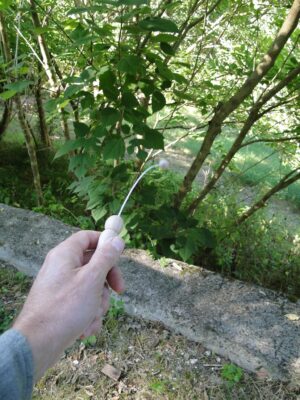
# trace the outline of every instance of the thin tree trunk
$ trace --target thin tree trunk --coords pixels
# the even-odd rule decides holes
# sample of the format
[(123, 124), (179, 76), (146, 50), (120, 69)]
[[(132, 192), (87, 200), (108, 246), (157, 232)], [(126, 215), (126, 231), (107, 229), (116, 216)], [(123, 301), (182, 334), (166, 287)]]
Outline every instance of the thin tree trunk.
[(49, 135), (49, 133), (46, 121), (45, 115), (42, 98), (41, 85), (41, 77), (40, 75), (42, 71), (41, 68), (40, 64), (38, 64), (39, 77), (38, 80), (35, 93), (35, 96), (37, 108), (39, 118), (40, 136), (42, 142), (44, 146), (49, 147), (51, 147), (51, 143)]
[[(194, 19), (191, 23), (190, 20), (194, 13), (200, 5), (200, 2), (196, 1), (192, 7), (190, 12), (188, 16), (182, 25), (179, 32), (177, 39), (172, 47), (175, 53), (177, 51), (181, 44), (183, 42), (187, 35), (190, 30), (200, 23), (215, 10), (221, 2), (223, 0), (217, 0), (210, 8), (199, 17)], [(171, 56), (167, 56), (164, 62), (168, 62)]]
[[(55, 69), (51, 61), (51, 58), (49, 50), (43, 34), (39, 33), (37, 36), (37, 40), (42, 58), (45, 71), (52, 91), (58, 96), (60, 91), (60, 86), (57, 80), (57, 75), (56, 77)], [(61, 124), (64, 134), (66, 140), (70, 140), (70, 135), (67, 118), (64, 108), (59, 108), (59, 112), (61, 116)], [(34, 0), (30, 0), (31, 10), (31, 14), (34, 26), (36, 29), (40, 29), (41, 26), (38, 14), (36, 10), (36, 6)]]
[(12, 102), (11, 100), (7, 100), (4, 104), (4, 109), (0, 123), (0, 139), (1, 139), (5, 132), (10, 122), (11, 115), (12, 109)]
[(34, 145), (35, 149), (38, 148), (38, 142), (34, 134), (34, 132), (30, 123), (27, 117), (26, 118), (26, 113), (24, 111), (23, 105), (22, 107), (25, 121), (25, 122), (29, 132), (33, 140)]
[[(63, 76), (55, 59), (51, 53), (52, 52), (49, 52), (51, 59), (51, 61), (54, 67), (56, 74), (60, 80), (61, 84), (64, 89), (66, 88), (66, 84), (63, 80)], [(79, 112), (78, 105), (73, 101), (75, 100), (70, 100), (70, 104), (73, 110), (75, 122), (79, 122)]]
[(229, 100), (223, 103), (219, 103), (214, 115), (209, 124), (209, 128), (198, 153), (185, 177), (177, 195), (176, 195), (174, 204), (176, 208), (179, 208), (190, 189), (194, 180), (210, 152), (212, 146), (217, 136), (221, 131), (223, 123), (228, 116), (239, 107), (242, 102), (252, 93), (254, 89), (272, 67), (281, 51), (289, 38), (297, 26), (300, 16), (300, 0), (295, 0), (284, 22), (270, 48), (252, 73), (243, 84)]
[(33, 175), (34, 185), (37, 197), (37, 204), (40, 205), (43, 203), (43, 196), (41, 187), (39, 170), (34, 141), (26, 120), (25, 116), (20, 97), (19, 95), (15, 95), (15, 101), (17, 108), (19, 121), (25, 137), (27, 150), (29, 155), (32, 172)]
[(281, 81), (264, 95), (258, 102), (254, 104), (249, 113), (249, 115), (242, 128), (239, 134), (214, 174), (210, 181), (206, 185), (200, 193), (198, 197), (190, 204), (189, 209), (189, 213), (193, 213), (201, 202), (212, 189), (223, 174), (226, 169), (228, 165), (235, 155), (240, 149), (242, 147), (242, 143), (249, 132), (252, 126), (256, 123), (258, 119), (266, 113), (260, 112), (263, 106), (272, 98), (277, 94), (300, 74), (300, 65), (295, 68)]
[(241, 215), (237, 221), (236, 225), (239, 225), (254, 214), (257, 211), (265, 206), (267, 201), (275, 194), (284, 189), (293, 183), (300, 179), (300, 175), (299, 168), (298, 168), (284, 176), (278, 183), (277, 185), (276, 185), (272, 188), (259, 200), (254, 204), (245, 212)]
[[(18, 114), (20, 124), (24, 133), (26, 144), (27, 149), (30, 160), (31, 167), (33, 176), (34, 185), (37, 197), (37, 204), (39, 205), (42, 203), (43, 199), (42, 191), (41, 187), (39, 171), (37, 159), (34, 142), (27, 124), (19, 93), (15, 97)], [(3, 47), (5, 60), (8, 64), (12, 61), (11, 52), (10, 52), (8, 36), (6, 31), (3, 13), (0, 11), (0, 31)]]

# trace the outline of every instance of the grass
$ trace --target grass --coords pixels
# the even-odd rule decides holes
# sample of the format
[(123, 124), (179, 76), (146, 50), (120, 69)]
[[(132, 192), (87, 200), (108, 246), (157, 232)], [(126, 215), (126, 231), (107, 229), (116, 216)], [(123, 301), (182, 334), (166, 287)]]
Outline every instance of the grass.
[[(288, 382), (284, 383), (273, 381), (250, 374), (204, 348), (201, 344), (190, 341), (165, 329), (162, 325), (131, 317), (120, 311), (120, 304), (113, 303), (113, 311), (106, 318), (102, 332), (92, 342), (76, 342), (34, 387), (33, 400), (48, 400), (61, 399), (70, 400), (95, 399), (116, 400), (143, 399), (154, 400), (260, 400), (297, 400), (299, 391)], [(5, 305), (5, 315), (12, 321), (25, 300), (32, 280), (14, 270), (0, 265), (1, 298)], [(121, 372), (120, 380), (114, 381), (101, 372), (105, 364), (112, 365)]]

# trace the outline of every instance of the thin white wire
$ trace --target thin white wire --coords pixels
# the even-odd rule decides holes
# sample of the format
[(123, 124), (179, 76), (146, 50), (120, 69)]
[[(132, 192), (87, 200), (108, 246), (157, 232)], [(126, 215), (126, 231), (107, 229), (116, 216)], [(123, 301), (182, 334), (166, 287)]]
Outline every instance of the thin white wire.
[(140, 181), (150, 170), (158, 167), (159, 169), (160, 165), (158, 164), (151, 166), (144, 171), (134, 183), (131, 188), (122, 205), (118, 214), (118, 216), (121, 216), (122, 213), (126, 204), (129, 199), (129, 198), (137, 185)]
[[(18, 58), (19, 42), (19, 34), (17, 31), (16, 39), (16, 43), (15, 54), (14, 63), (16, 71), (17, 71)], [(17, 27), (18, 25), (18, 30), (20, 31), (21, 13), (19, 10), (16, 17)]]
[(44, 64), (43, 62), (38, 55), (32, 46), (22, 33), (19, 28), (15, 25), (14, 26), (17, 32), (22, 38), (31, 50), (32, 51), (34, 55), (44, 68)]

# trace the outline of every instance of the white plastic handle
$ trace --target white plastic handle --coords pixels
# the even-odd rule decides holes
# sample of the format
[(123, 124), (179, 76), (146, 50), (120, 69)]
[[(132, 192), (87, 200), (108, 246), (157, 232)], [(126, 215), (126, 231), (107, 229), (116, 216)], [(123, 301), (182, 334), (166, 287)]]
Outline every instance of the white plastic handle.
[(98, 247), (101, 248), (106, 242), (111, 240), (113, 237), (117, 236), (121, 233), (123, 226), (123, 221), (121, 217), (117, 215), (112, 215), (106, 220), (105, 225), (105, 229), (101, 234), (98, 243)]

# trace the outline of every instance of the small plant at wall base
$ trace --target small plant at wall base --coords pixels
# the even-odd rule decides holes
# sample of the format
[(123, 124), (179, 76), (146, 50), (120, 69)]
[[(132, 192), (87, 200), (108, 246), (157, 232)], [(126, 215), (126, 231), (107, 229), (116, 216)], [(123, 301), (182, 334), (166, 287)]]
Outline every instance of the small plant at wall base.
[(221, 376), (227, 383), (229, 387), (231, 387), (236, 384), (241, 382), (243, 378), (243, 370), (239, 367), (235, 365), (230, 363), (231, 364), (224, 364), (221, 370)]

